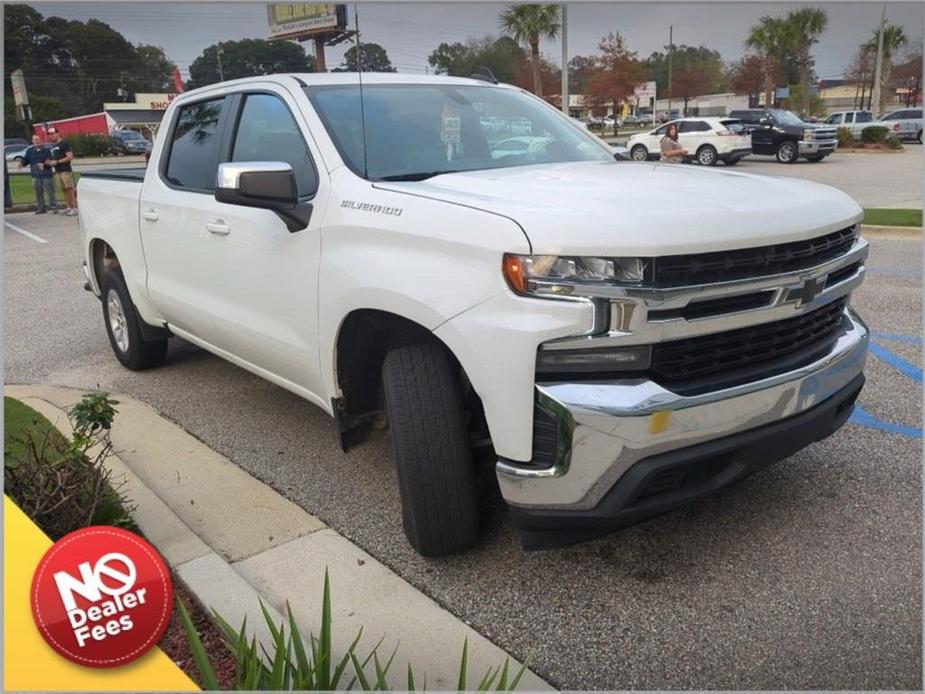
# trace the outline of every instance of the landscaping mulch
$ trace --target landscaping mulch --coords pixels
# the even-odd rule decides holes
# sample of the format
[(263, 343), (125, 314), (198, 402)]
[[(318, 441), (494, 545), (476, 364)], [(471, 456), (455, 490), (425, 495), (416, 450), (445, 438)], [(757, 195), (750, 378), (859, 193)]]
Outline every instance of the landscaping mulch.
[[(234, 658), (222, 641), (219, 633), (207, 611), (200, 605), (175, 577), (173, 577), (174, 593), (184, 604), (198, 633), (215, 671), (221, 690), (231, 690), (234, 683)], [(159, 644), (160, 648), (195, 682), (202, 688), (203, 685), (190, 648), (178, 611), (174, 609), (170, 622)]]

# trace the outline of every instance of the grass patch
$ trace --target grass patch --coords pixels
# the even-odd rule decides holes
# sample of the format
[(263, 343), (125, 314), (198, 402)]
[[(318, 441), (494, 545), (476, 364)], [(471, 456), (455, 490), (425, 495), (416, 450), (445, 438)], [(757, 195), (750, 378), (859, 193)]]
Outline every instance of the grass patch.
[(923, 223), (923, 211), (920, 209), (897, 209), (869, 208), (864, 210), (864, 219), (862, 223), (877, 226), (891, 226), (922, 227)]
[(67, 444), (65, 437), (58, 432), (47, 418), (18, 400), (4, 396), (4, 450), (7, 455), (22, 459), (28, 455), (27, 447), (24, 442), (32, 438), (36, 440), (44, 439), (47, 434), (56, 451), (62, 451)]
[[(32, 178), (28, 173), (22, 174), (15, 174), (11, 171), (9, 177), (12, 199), (14, 205), (35, 203), (35, 197)], [(55, 190), (59, 208), (64, 207), (64, 193), (60, 186), (57, 176), (55, 178)], [(73, 175), (76, 184), (80, 177), (80, 173), (74, 171)]]
[(4, 476), (5, 492), (51, 539), (56, 540), (70, 532), (91, 525), (107, 525), (136, 530), (126, 500), (120, 492), (121, 484), (112, 484), (105, 462), (112, 450), (109, 433), (117, 402), (109, 399), (106, 393), (87, 394), (68, 414), (75, 430), (72, 441), (57, 430), (46, 417), (14, 398), (4, 397)]

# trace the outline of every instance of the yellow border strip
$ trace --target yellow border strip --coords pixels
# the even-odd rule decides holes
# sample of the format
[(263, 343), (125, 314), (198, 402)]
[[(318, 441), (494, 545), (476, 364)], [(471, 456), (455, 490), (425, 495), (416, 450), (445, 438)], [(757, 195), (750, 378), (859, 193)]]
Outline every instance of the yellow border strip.
[(80, 666), (65, 659), (48, 646), (35, 626), (30, 609), (29, 592), (34, 570), (52, 542), (8, 497), (4, 496), (4, 608), (3, 613), (4, 645), (4, 690), (27, 690), (146, 691), (199, 691), (198, 687), (158, 646), (137, 660), (125, 666), (108, 669), (97, 669)]

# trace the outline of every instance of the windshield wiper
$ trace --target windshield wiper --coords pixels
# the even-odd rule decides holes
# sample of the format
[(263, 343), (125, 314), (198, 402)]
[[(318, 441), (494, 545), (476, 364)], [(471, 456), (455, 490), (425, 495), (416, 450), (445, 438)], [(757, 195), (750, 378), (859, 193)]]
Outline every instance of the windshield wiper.
[(437, 171), (423, 172), (419, 172), (391, 175), (382, 177), (378, 180), (395, 182), (404, 181), (421, 181), (440, 175), (460, 172), (456, 170), (435, 170)]

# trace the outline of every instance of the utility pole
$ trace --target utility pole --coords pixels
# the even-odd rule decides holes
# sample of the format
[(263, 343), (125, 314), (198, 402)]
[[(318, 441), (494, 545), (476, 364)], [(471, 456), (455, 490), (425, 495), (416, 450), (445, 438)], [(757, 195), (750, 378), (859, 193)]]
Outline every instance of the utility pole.
[(567, 117), (569, 114), (569, 94), (568, 41), (567, 16), (567, 4), (563, 3), (561, 6), (561, 88), (561, 110)]
[(670, 25), (669, 30), (668, 61), (668, 100), (667, 117), (670, 119), (672, 101), (672, 68), (673, 46), (673, 25)]
[(217, 64), (219, 76), (219, 81), (222, 82), (224, 81), (224, 77), (222, 61), (223, 50), (220, 45), (217, 49)]
[(882, 69), (884, 38), (884, 32), (886, 17), (886, 6), (884, 3), (882, 11), (878, 34), (878, 42), (875, 66), (874, 82), (872, 92), (872, 111), (874, 119), (879, 119), (881, 108), (881, 87)]

